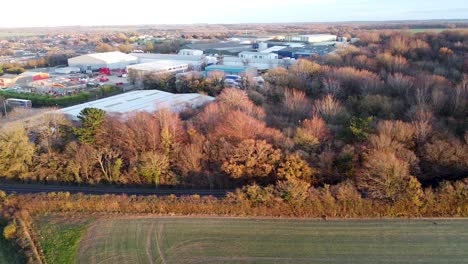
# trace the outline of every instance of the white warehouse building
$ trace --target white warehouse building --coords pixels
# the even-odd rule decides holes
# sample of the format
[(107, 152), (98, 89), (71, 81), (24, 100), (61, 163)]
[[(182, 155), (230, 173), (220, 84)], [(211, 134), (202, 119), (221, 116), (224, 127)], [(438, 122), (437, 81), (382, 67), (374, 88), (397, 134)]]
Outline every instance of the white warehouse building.
[(101, 68), (118, 69), (125, 69), (127, 66), (138, 63), (138, 59), (137, 57), (120, 52), (105, 52), (107, 53), (102, 53), (88, 54), (68, 59), (68, 63), (69, 67), (73, 67), (80, 68), (81, 71), (85, 71), (90, 70), (95, 71)]
[(278, 55), (274, 53), (256, 52), (248, 52), (247, 51), (239, 53), (239, 57), (240, 59), (255, 60), (274, 60), (278, 59)]
[(285, 39), (286, 41), (299, 42), (315, 43), (336, 41), (337, 40), (337, 36), (336, 35), (326, 34), (314, 34), (310, 35), (291, 35), (286, 37)]
[(178, 52), (178, 55), (193, 56), (199, 56), (203, 55), (203, 51), (202, 50), (190, 49), (183, 49)]
[(166, 74), (164, 73), (174, 74), (184, 72), (189, 69), (189, 64), (184, 62), (168, 60), (161, 60), (157, 61), (131, 65), (126, 68), (128, 73), (140, 78), (147, 74), (151, 73), (158, 74)]
[(168, 74), (174, 74), (181, 73), (185, 72), (189, 70), (189, 64), (185, 62), (180, 61), (163, 60), (156, 61), (127, 66), (128, 80), (132, 83), (139, 86), (143, 85), (146, 76), (153, 74), (159, 75)]
[(176, 94), (155, 90), (145, 90), (143, 91), (134, 91), (106, 98), (81, 104), (57, 110), (75, 120), (82, 110), (86, 108), (96, 108), (101, 109), (110, 114), (115, 114), (128, 115), (137, 112), (151, 112), (163, 109), (168, 109), (175, 112), (183, 111), (188, 108), (195, 108), (215, 100), (216, 98), (195, 93), (187, 94)]

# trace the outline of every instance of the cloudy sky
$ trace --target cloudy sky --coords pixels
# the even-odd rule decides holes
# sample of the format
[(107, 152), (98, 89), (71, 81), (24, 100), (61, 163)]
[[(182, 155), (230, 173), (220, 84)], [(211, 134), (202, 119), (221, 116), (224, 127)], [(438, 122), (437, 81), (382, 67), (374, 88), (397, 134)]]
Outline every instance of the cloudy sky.
[(62, 26), (73, 25), (111, 25), (212, 23), (246, 23), (269, 22), (321, 22), (344, 21), (439, 19), (468, 19), (468, 0), (314, 0), (235, 0), (231, 1), (209, 0), (152, 0), (77, 0), (73, 1), (61, 0), (23, 0), (21, 1), (1, 1), (0, 8), (2, 15), (0, 27)]

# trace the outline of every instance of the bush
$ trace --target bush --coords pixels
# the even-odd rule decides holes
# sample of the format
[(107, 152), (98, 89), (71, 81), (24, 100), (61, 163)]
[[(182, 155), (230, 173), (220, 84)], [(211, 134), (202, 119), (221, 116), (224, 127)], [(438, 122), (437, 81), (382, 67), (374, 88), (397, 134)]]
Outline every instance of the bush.
[(4, 239), (10, 240), (16, 237), (17, 227), (16, 222), (13, 221), (6, 226), (5, 227), (3, 231), (3, 236), (6, 238)]

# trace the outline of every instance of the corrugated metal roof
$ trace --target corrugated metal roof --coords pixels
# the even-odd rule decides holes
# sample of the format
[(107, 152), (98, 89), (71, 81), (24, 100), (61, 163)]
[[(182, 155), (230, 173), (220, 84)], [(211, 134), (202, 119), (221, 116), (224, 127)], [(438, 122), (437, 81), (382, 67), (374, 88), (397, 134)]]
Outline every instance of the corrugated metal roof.
[(109, 63), (115, 63), (124, 61), (129, 62), (133, 62), (138, 60), (138, 58), (134, 56), (130, 55), (120, 52), (107, 52), (103, 53), (100, 53), (88, 54), (76, 57), (69, 59), (71, 61), (84, 59), (88, 57)]
[(267, 49), (260, 51), (262, 53), (271, 53), (287, 48), (286, 46), (275, 46), (271, 47)]
[(101, 109), (109, 113), (115, 113), (126, 114), (139, 111), (152, 112), (160, 109), (167, 108), (173, 111), (179, 111), (191, 107), (197, 107), (214, 100), (216, 98), (199, 94), (174, 94), (157, 90), (147, 90), (143, 91), (134, 91), (115, 96), (110, 97), (90, 102), (61, 109), (59, 111), (74, 118), (76, 118), (84, 108), (96, 108)]
[(188, 67), (188, 63), (180, 62), (182, 61), (166, 60), (160, 60), (152, 62), (151, 62), (133, 65), (126, 67), (130, 69), (141, 71), (152, 71), (169, 70), (170, 68), (177, 67)]

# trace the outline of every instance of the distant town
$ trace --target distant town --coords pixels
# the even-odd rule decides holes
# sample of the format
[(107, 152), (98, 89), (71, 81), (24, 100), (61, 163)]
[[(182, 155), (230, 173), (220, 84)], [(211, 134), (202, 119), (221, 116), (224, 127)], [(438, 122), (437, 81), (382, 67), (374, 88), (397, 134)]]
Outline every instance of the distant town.
[[(338, 27), (331, 25), (234, 25), (230, 26), (212, 25), (203, 26), (191, 25), (188, 29), (184, 27), (168, 26), (164, 30), (130, 27), (125, 27), (114, 33), (109, 33), (113, 28), (70, 28), (47, 29), (33, 33), (24, 28), (16, 33), (6, 31), (0, 33), (0, 91), (7, 99), (2, 113), (7, 116), (7, 108), (19, 107), (69, 106), (90, 101), (133, 90), (150, 89), (161, 89), (167, 92), (176, 91), (201, 92), (209, 96), (217, 95), (211, 88), (196, 90), (185, 87), (189, 79), (206, 80), (217, 80), (218, 86), (240, 88), (245, 84), (260, 86), (264, 83), (263, 74), (272, 69), (280, 67), (288, 69), (300, 58), (319, 60), (336, 56), (336, 52), (358, 42), (356, 35), (356, 28), (360, 31), (380, 29), (387, 29), (389, 24), (375, 24), (360, 25), (351, 24)], [(449, 23), (435, 24), (419, 23), (394, 25), (395, 29), (402, 28), (411, 31), (410, 27), (414, 27), (439, 30), (466, 26), (464, 22)], [(28, 98), (34, 95), (65, 99), (57, 103), (36, 103)], [(175, 103), (164, 102), (164, 105), (171, 105)], [(91, 105), (83, 103), (83, 108)], [(184, 103), (177, 101), (176, 106)]]
[[(261, 86), (264, 81), (261, 75), (268, 70), (279, 67), (289, 68), (297, 59), (332, 54), (336, 49), (358, 41), (358, 38), (354, 38), (325, 34), (250, 36), (236, 36), (217, 41), (189, 40), (170, 40), (166, 38), (147, 35), (141, 35), (128, 37), (121, 33), (116, 39), (97, 44), (95, 50), (81, 38), (67, 38), (61, 35), (44, 42), (49, 42), (48, 48), (63, 46), (62, 55), (51, 55), (46, 51), (25, 48), (31, 47), (25, 39), (23, 49), (6, 50), (3, 57), (5, 74), (0, 77), (0, 88), (6, 93), (11, 92), (23, 94), (30, 93), (55, 97), (73, 96), (82, 92), (91, 91), (109, 85), (120, 88), (124, 91), (151, 88), (148, 79), (173, 78), (177, 82), (189, 76), (199, 76), (196, 78), (221, 78), (224, 87), (239, 87), (244, 79), (250, 80)], [(155, 45), (169, 43), (174, 46), (168, 51), (174, 53), (155, 53)], [(37, 106), (32, 103), (10, 98), (6, 102), (11, 106)], [(4, 40), (0, 42), (5, 47), (10, 47), (10, 40)], [(118, 42), (132, 43), (118, 45)], [(83, 108), (91, 104), (83, 104)], [(124, 111), (116, 108), (116, 112)], [(165, 106), (169, 102), (162, 102)], [(176, 46), (173, 42), (180, 43)], [(75, 110), (76, 115), (80, 112)]]

